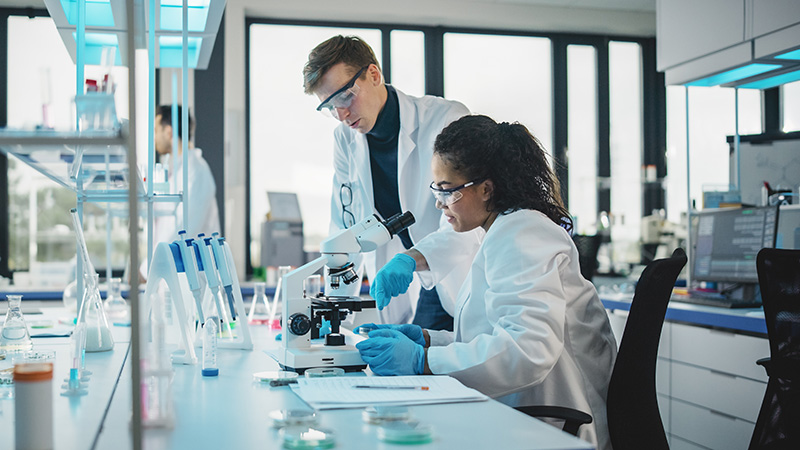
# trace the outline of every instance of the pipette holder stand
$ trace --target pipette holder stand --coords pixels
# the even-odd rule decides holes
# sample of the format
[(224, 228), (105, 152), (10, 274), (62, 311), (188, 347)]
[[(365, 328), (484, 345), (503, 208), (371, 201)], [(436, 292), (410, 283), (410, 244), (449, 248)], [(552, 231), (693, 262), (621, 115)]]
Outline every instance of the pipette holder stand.
[[(309, 368), (322, 367), (339, 367), (351, 372), (361, 370), (367, 366), (353, 344), (338, 345), (329, 345), (311, 342), (311, 328), (314, 322), (312, 307), (313, 299), (305, 296), (303, 290), (303, 283), (306, 278), (325, 266), (328, 260), (327, 256), (322, 256), (285, 275), (281, 281), (282, 319), (282, 335), (281, 348), (277, 353), (278, 363), (286, 370), (292, 370), (300, 373)], [(353, 301), (361, 301), (357, 298), (352, 298)], [(347, 300), (341, 296), (340, 300)]]
[[(193, 346), (194, 336), (194, 316), (192, 307), (193, 298), (188, 289), (182, 288), (179, 273), (184, 272), (181, 252), (177, 243), (170, 243), (162, 242), (157, 245), (149, 268), (147, 282), (143, 298), (148, 299), (157, 294), (159, 285), (162, 280), (166, 282), (171, 295), (180, 327), (181, 343), (181, 349), (173, 353), (171, 358), (173, 363), (197, 365), (198, 360)], [(146, 309), (152, 312), (152, 305), (148, 304)]]

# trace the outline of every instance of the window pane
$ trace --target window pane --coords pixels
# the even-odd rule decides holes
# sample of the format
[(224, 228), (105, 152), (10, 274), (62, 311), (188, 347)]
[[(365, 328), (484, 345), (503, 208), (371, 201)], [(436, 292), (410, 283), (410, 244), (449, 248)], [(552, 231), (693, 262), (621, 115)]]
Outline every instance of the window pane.
[(552, 155), (552, 64), (550, 39), (544, 38), (447, 33), (444, 36), (444, 90), (447, 98), (462, 102), (474, 113), (487, 115), (498, 121), (519, 122), (526, 126), (541, 142)]
[[(690, 87), (689, 92), (689, 112), (690, 126), (689, 141), (691, 156), (691, 198), (696, 204), (696, 209), (701, 209), (703, 188), (711, 189), (729, 186), (729, 146), (727, 142), (727, 136), (735, 134), (735, 92), (733, 88), (711, 87)], [(685, 88), (681, 86), (668, 86), (667, 91), (667, 164), (669, 172), (666, 180), (667, 214), (668, 220), (678, 223), (687, 210), (686, 175), (686, 119)], [(761, 118), (761, 92), (757, 90), (743, 90), (739, 91), (739, 131), (741, 135), (762, 133)]]
[(785, 132), (800, 131), (800, 81), (789, 83), (782, 86), (783, 124), (783, 131)]
[(597, 163), (598, 141), (597, 114), (597, 65), (596, 50), (593, 46), (569, 45), (567, 49), (568, 88), (568, 127), (569, 211), (575, 219), (575, 232), (582, 234), (596, 234), (597, 203)]
[(251, 261), (254, 266), (260, 266), (260, 227), (268, 210), (267, 191), (298, 193), (303, 222), (306, 249), (317, 250), (319, 242), (327, 236), (330, 219), (330, 201), (333, 172), (333, 130), (340, 123), (315, 111), (319, 101), (316, 96), (304, 94), (302, 70), (310, 50), (320, 43), (337, 34), (360, 36), (372, 47), (379, 62), (381, 58), (381, 34), (380, 30), (257, 24), (250, 28), (250, 123)]
[(610, 187), (611, 191), (611, 211), (614, 221), (611, 231), (614, 244), (614, 261), (622, 261), (636, 263), (640, 260), (638, 247), (643, 200), (642, 196), (641, 175), (643, 147), (643, 121), (642, 98), (641, 53), (639, 44), (623, 42), (609, 42), (610, 155), (611, 173)]
[[(46, 128), (70, 130), (75, 128), (74, 100), (76, 69), (51, 19), (46, 17), (30, 18), (12, 15), (8, 20), (8, 127), (21, 129)], [(75, 237), (68, 210), (76, 206), (76, 198), (73, 192), (60, 186), (14, 158), (10, 156), (8, 173), (9, 185), (9, 268), (13, 271), (34, 270), (43, 263), (57, 264), (68, 261), (76, 255)], [(94, 265), (99, 270), (106, 269), (106, 216), (100, 205), (84, 204), (84, 232)], [(127, 221), (113, 216), (111, 235), (112, 269), (124, 269), (128, 251)], [(111, 70), (116, 87), (116, 111), (119, 118), (128, 117), (127, 68), (117, 67)], [(104, 74), (101, 66), (85, 66), (85, 78), (100, 80)]]
[(392, 30), (390, 35), (391, 39), (391, 76), (392, 84), (405, 93), (414, 96), (423, 96), (425, 92), (425, 64), (424, 33), (419, 31)]

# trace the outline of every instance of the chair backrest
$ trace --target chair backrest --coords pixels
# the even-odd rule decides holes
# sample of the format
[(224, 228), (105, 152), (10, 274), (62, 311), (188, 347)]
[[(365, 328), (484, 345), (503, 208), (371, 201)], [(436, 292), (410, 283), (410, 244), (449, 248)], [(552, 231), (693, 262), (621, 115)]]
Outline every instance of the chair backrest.
[(769, 380), (765, 396), (750, 445), (750, 449), (800, 449), (800, 250), (770, 249), (762, 249), (757, 256), (757, 269), (770, 348), (770, 359), (763, 363), (769, 376)]
[(653, 261), (645, 268), (638, 281), (611, 378), (607, 398), (607, 414), (612, 447), (616, 450), (668, 450), (669, 448), (658, 407), (655, 383), (657, 354), (664, 319), (674, 284), (687, 259), (685, 252), (678, 247), (670, 258)]
[(592, 278), (597, 269), (598, 264), (597, 257), (602, 238), (600, 235), (573, 235), (572, 239), (579, 253), (579, 263), (582, 276), (592, 282)]

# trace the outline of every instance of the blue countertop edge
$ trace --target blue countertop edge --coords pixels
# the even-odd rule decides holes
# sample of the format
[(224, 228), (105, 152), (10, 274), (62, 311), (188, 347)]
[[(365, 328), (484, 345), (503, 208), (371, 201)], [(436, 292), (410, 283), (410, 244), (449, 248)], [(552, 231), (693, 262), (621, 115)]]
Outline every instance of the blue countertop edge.
[[(760, 334), (766, 337), (767, 333), (766, 324), (763, 315), (759, 316), (748, 315), (747, 313), (764, 311), (760, 308), (740, 309), (727, 309), (708, 306), (695, 305), (671, 301), (668, 307), (665, 319), (671, 321), (675, 321), (736, 331), (740, 331)], [(631, 300), (600, 299), (607, 309), (630, 311)]]

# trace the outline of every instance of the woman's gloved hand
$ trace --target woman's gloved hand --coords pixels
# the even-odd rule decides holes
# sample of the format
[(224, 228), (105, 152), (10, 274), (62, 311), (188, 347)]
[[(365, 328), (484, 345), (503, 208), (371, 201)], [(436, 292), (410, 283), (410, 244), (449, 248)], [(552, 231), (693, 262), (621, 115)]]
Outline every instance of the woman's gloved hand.
[(425, 347), (426, 343), (423, 333), (423, 330), (420, 326), (412, 324), (382, 324), (366, 323), (368, 324), (363, 324), (353, 331), (358, 333), (358, 329), (362, 328), (369, 330), (384, 329), (395, 330), (399, 331), (416, 343)]
[(412, 257), (402, 253), (396, 255), (385, 265), (378, 271), (371, 283), (370, 290), (370, 296), (375, 299), (379, 310), (381, 310), (388, 305), (392, 298), (397, 296), (406, 292), (413, 279), (413, 273), (416, 267), (416, 262)]
[(355, 345), (360, 353), (362, 358), (370, 367), (375, 374), (385, 376), (422, 374), (424, 370), (424, 348), (410, 339), (400, 331), (388, 329), (380, 329), (370, 332), (369, 338)]

